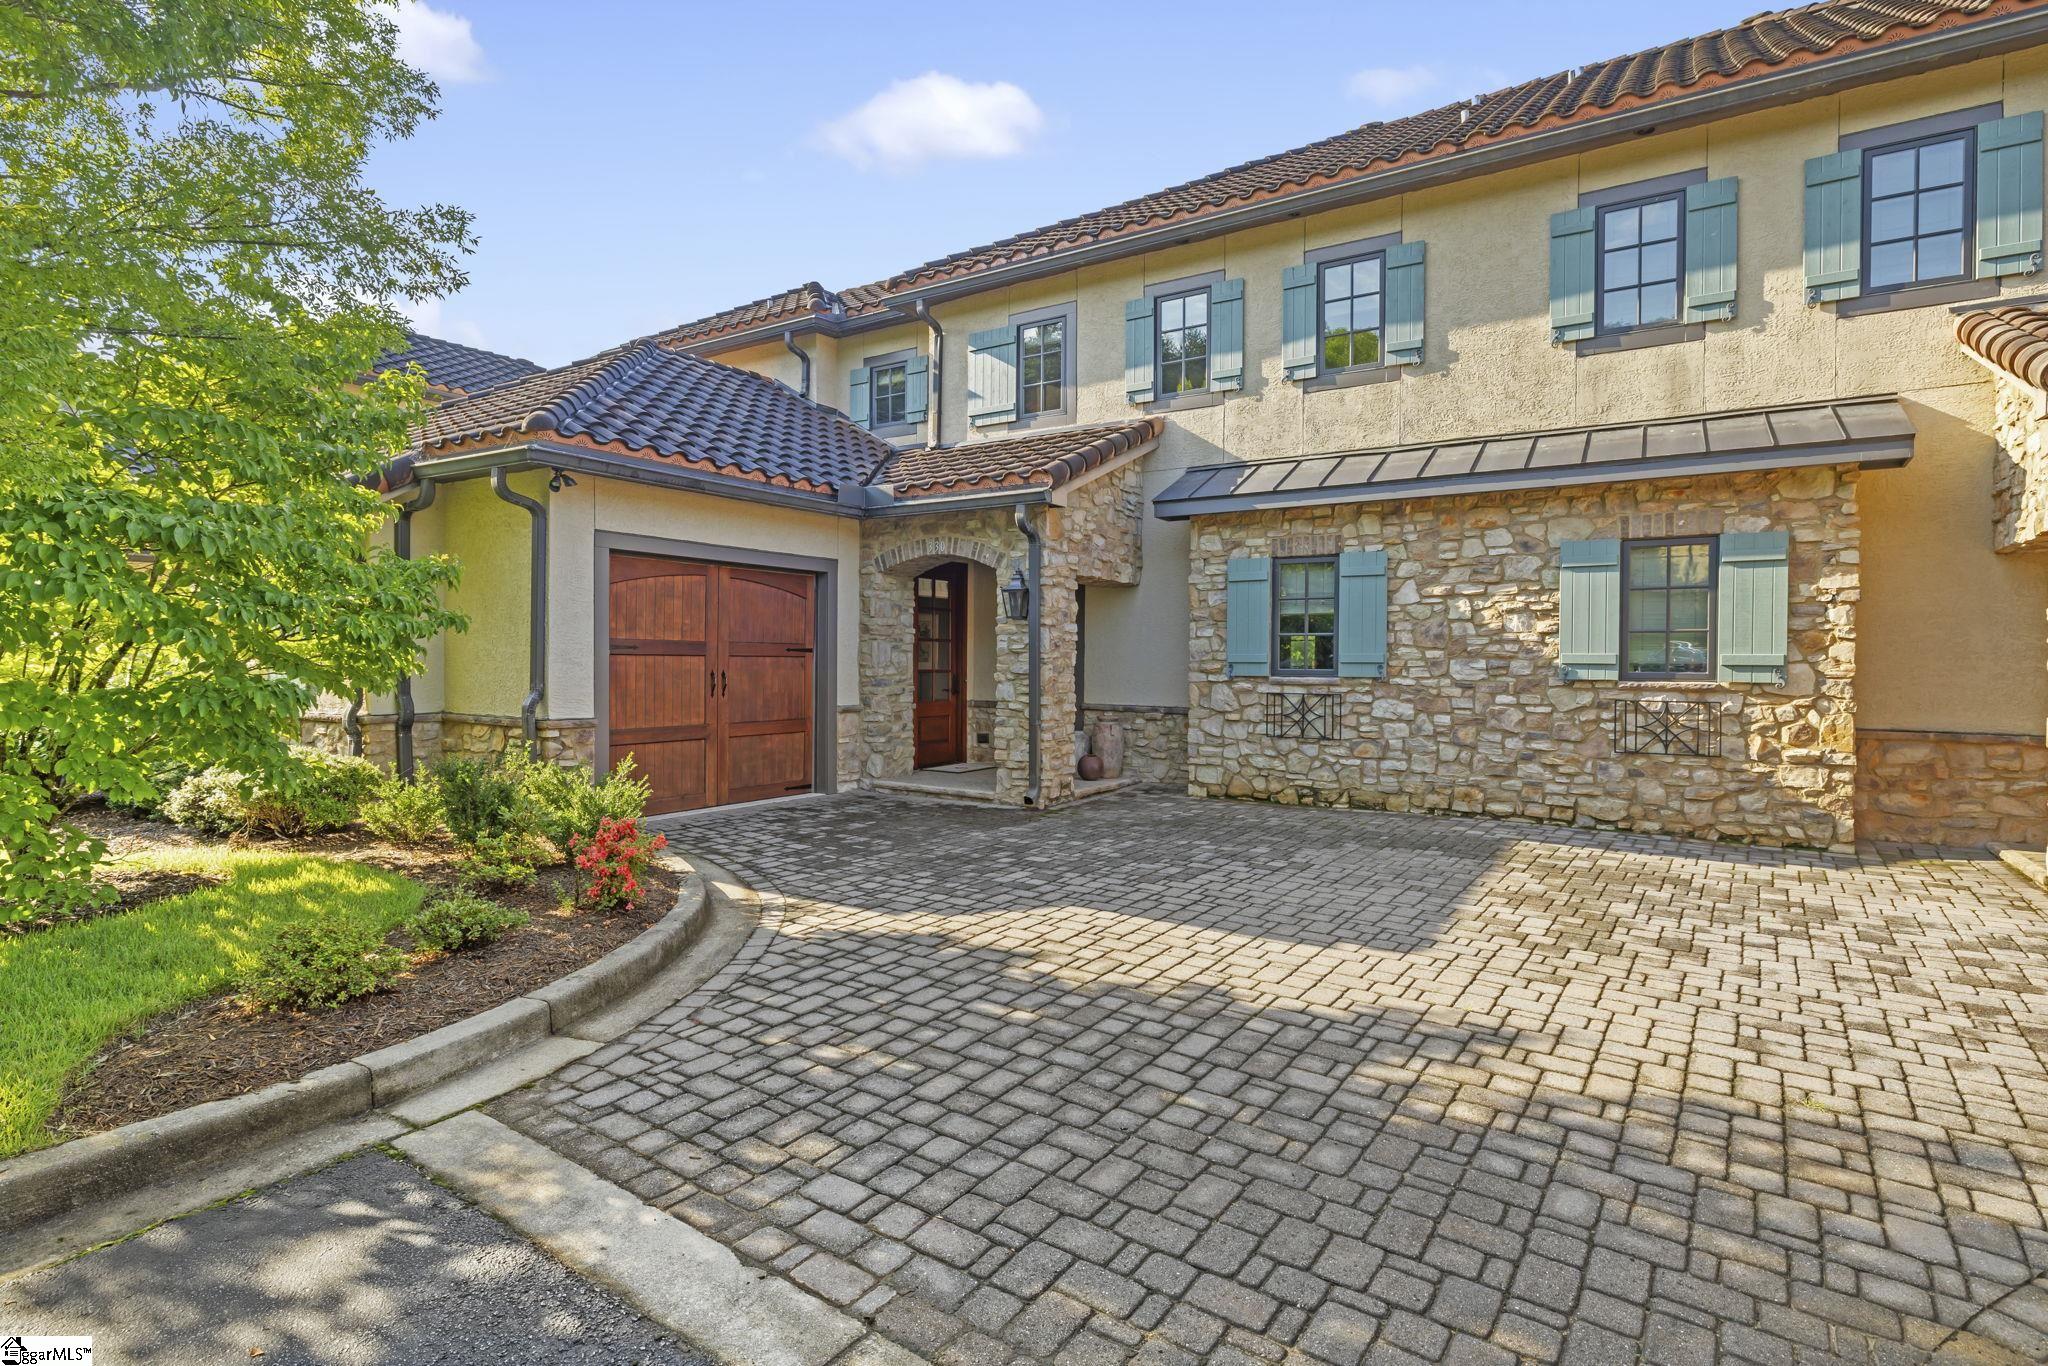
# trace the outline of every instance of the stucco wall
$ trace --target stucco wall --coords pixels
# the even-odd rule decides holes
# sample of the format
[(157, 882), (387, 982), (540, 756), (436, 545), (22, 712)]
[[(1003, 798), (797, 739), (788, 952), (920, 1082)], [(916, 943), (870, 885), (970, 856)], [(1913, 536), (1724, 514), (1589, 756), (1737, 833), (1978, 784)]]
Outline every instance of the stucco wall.
[[(2039, 733), (2048, 708), (2048, 651), (2041, 626), (2048, 607), (2048, 564), (2000, 559), (1990, 549), (1990, 378), (1957, 352), (1944, 304), (1849, 318), (1803, 301), (1801, 255), (1804, 159), (1836, 150), (1841, 134), (2001, 100), (2008, 114), (2048, 106), (2048, 52), (2035, 49), (1504, 172), (946, 301), (936, 309), (945, 327), (944, 439), (964, 442), (1004, 433), (967, 425), (967, 335), (1030, 308), (1072, 301), (1077, 310), (1077, 422), (1124, 419), (1123, 305), (1150, 284), (1216, 269), (1246, 280), (1246, 386), (1213, 407), (1174, 410), (1143, 475), (1148, 498), (1190, 465), (1887, 392), (1904, 393), (1922, 432), (1918, 458), (1908, 470), (1873, 473), (1864, 488), (1865, 623), (1859, 688), (1870, 724), (1919, 729)], [(1548, 216), (1589, 191), (1694, 168), (1740, 180), (1740, 294), (1735, 321), (1708, 325), (1705, 340), (1583, 357), (1547, 341)], [(1388, 384), (1314, 391), (1284, 380), (1280, 365), (1280, 273), (1309, 249), (1397, 231), (1429, 244), (1425, 360)], [(1147, 519), (1142, 535), (1148, 572), (1134, 591), (1091, 605), (1090, 696), (1103, 702), (1176, 703), (1188, 663), (1181, 590), (1188, 568), (1185, 530)], [(879, 351), (879, 335), (818, 342), (823, 400), (844, 404), (844, 356)], [(777, 347), (722, 358), (774, 367), (795, 363)], [(2008, 280), (2009, 294), (2040, 290), (2041, 277)]]
[[(517, 716), (528, 689), (529, 549), (529, 514), (497, 498), (485, 479), (447, 484), (440, 489), (433, 507), (415, 518), (416, 540), (426, 540), (420, 523), (430, 521), (440, 549), (458, 560), (462, 578), (447, 603), (469, 616), (468, 630), (446, 634), (441, 647), (441, 667), (415, 682), (415, 707), (420, 711)], [(515, 475), (510, 482), (516, 492), (546, 500), (545, 475)]]

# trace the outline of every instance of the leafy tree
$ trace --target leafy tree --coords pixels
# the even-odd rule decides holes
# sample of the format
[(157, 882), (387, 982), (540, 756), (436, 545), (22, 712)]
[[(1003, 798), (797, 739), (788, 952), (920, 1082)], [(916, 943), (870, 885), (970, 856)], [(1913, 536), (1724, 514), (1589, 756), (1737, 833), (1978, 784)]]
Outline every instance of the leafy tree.
[(438, 605), (455, 569), (441, 560), (402, 562), (371, 544), (387, 513), (358, 477), (398, 451), (424, 397), (416, 375), (358, 382), (378, 355), (400, 339), (396, 301), (437, 297), (460, 287), (469, 218), (454, 208), (393, 209), (362, 183), (365, 158), (379, 140), (405, 137), (434, 112), (435, 86), (395, 57), (394, 11), (369, 0), (0, 0), (0, 540), (0, 900), (69, 903), (94, 896), (88, 874), (102, 851), (64, 818), (89, 793), (146, 800), (151, 770), (171, 761), (277, 776), (298, 717), (318, 694), (384, 688), (417, 662), (418, 640), (461, 621)]

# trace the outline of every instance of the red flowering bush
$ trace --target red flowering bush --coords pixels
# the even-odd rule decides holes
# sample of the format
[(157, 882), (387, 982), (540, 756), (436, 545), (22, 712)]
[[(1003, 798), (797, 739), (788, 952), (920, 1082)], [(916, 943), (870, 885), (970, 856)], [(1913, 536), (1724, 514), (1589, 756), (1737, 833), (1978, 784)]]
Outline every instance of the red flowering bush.
[(622, 910), (636, 905), (644, 889), (642, 879), (649, 861), (667, 844), (665, 835), (644, 833), (637, 818), (603, 818), (593, 836), (573, 835), (569, 846), (581, 885), (577, 901), (586, 909), (605, 911)]

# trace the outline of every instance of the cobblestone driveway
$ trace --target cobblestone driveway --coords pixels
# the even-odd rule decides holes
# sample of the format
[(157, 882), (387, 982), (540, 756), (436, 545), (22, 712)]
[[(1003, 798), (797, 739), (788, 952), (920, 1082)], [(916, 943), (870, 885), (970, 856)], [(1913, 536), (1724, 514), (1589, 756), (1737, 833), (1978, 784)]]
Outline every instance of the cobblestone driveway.
[(672, 838), (738, 871), (766, 893), (762, 928), (725, 975), (665, 1016), (498, 1108), (499, 1115), (936, 1360), (1658, 1361), (1924, 1360), (1944, 1348), (1981, 1360), (2048, 1358), (2048, 1115), (2048, 904), (1993, 863), (1860, 861), (1470, 821), (1127, 796), (1045, 817), (855, 796), (691, 819)]

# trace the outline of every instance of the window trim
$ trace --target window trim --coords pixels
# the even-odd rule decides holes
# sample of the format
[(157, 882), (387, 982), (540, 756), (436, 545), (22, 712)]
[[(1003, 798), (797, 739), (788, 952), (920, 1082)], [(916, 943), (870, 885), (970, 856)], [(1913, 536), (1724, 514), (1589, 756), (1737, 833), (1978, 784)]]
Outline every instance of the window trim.
[[(1693, 535), (1628, 539), (1622, 541), (1620, 551), (1619, 629), (1617, 681), (1674, 684), (1713, 683), (1717, 676), (1718, 645), (1719, 537), (1710, 535)], [(1708, 549), (1706, 670), (1700, 673), (1651, 672), (1632, 670), (1629, 664), (1630, 621), (1629, 608), (1632, 591), (1630, 577), (1630, 553), (1636, 549), (1678, 545), (1704, 545)], [(1667, 616), (1665, 633), (1668, 644), (1670, 629)]]
[[(1594, 335), (1589, 340), (1626, 337), (1632, 334), (1658, 332), (1684, 326), (1686, 206), (1684, 187), (1662, 186), (1633, 197), (1595, 205), (1594, 250)], [(1607, 291), (1605, 225), (1608, 214), (1670, 200), (1674, 206), (1674, 313), (1671, 319), (1650, 323), (1640, 322), (1640, 234), (1638, 238), (1638, 323), (1612, 328), (1604, 323), (1604, 296)]]
[[(1334, 383), (1346, 376), (1371, 374), (1388, 369), (1384, 337), (1386, 322), (1386, 287), (1385, 246), (1355, 254), (1316, 261), (1316, 354), (1319, 377), (1329, 377)], [(1378, 265), (1381, 321), (1375, 332), (1379, 339), (1378, 358), (1373, 361), (1332, 368), (1326, 363), (1327, 349), (1325, 281), (1329, 270), (1339, 266), (1354, 266), (1363, 261), (1376, 261)]]
[[(1012, 314), (1008, 320), (1014, 349), (1015, 381), (1014, 415), (1006, 427), (1013, 431), (1042, 426), (1068, 425), (1074, 421), (1075, 407), (1074, 387), (1077, 339), (1075, 303), (1067, 302)], [(1029, 414), (1024, 411), (1023, 350), (1022, 333), (1026, 327), (1057, 320), (1064, 326), (1061, 362), (1062, 407)]]
[[(1860, 283), (1870, 296), (1891, 300), (1923, 290), (1949, 290), (1977, 283), (1975, 234), (1976, 228), (1976, 128), (1974, 124), (1960, 129), (1937, 129), (1890, 141), (1862, 146), (1860, 210)], [(1957, 232), (1961, 242), (1960, 273), (1879, 287), (1874, 284), (1872, 265), (1873, 250), (1872, 218), (1875, 199), (1872, 162), (1877, 156), (1961, 138), (1962, 144), (1962, 216)], [(1914, 236), (1917, 269), (1917, 203)], [(1916, 188), (1910, 192), (1917, 200), (1919, 192), (1916, 167)]]
[[(1270, 623), (1268, 647), (1270, 654), (1268, 671), (1270, 677), (1298, 679), (1333, 679), (1338, 678), (1337, 643), (1341, 635), (1341, 580), (1339, 572), (1339, 557), (1335, 555), (1307, 555), (1301, 556), (1275, 557), (1272, 562), (1269, 605)], [(1280, 621), (1282, 567), (1296, 564), (1309, 565), (1324, 564), (1330, 567), (1332, 578), (1332, 595), (1331, 666), (1327, 669), (1289, 669), (1282, 664)]]
[(907, 415), (907, 362), (896, 361), (868, 367), (870, 395), (870, 431), (878, 431), (891, 427), (910, 425), (903, 416), (884, 420), (880, 410), (882, 397), (878, 381), (879, 376), (886, 372), (902, 372), (902, 387), (897, 396), (903, 401), (903, 410)]
[[(922, 424), (908, 421), (883, 424), (875, 420), (873, 374), (876, 370), (900, 366), (907, 368), (908, 363), (921, 355), (919, 348), (911, 346), (862, 358), (861, 367), (869, 372), (870, 400), (870, 414), (867, 429), (876, 436), (887, 438), (915, 435)], [(906, 379), (906, 413), (907, 409), (907, 383)]]

